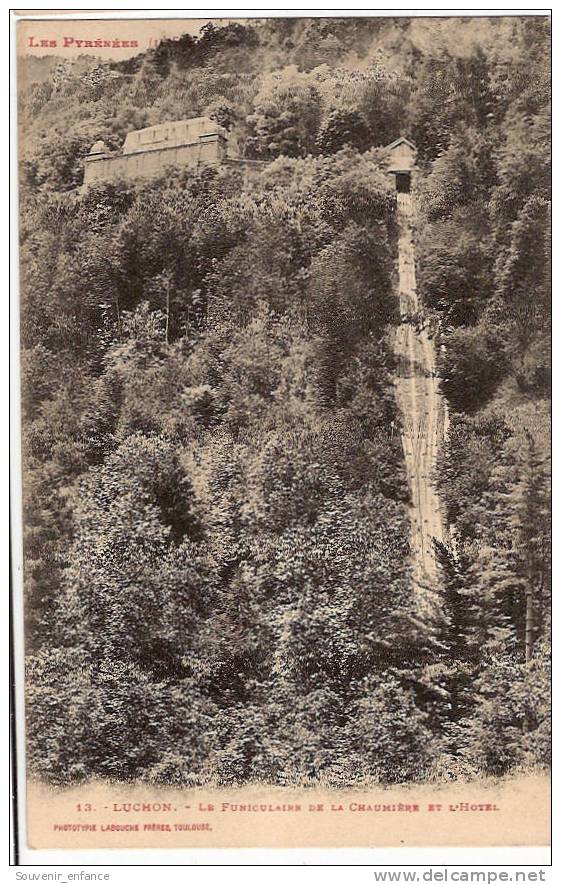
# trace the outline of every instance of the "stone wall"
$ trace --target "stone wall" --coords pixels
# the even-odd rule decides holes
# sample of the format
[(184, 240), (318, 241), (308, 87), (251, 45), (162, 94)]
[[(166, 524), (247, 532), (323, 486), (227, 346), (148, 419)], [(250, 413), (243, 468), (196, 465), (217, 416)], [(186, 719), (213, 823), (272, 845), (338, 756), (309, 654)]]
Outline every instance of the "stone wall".
[(174, 166), (194, 169), (223, 162), (226, 156), (227, 146), (227, 139), (219, 134), (202, 135), (191, 143), (137, 151), (125, 154), (96, 154), (87, 156), (85, 161), (84, 186), (97, 181), (111, 181), (123, 178), (129, 179), (150, 177), (162, 173), (167, 167)]

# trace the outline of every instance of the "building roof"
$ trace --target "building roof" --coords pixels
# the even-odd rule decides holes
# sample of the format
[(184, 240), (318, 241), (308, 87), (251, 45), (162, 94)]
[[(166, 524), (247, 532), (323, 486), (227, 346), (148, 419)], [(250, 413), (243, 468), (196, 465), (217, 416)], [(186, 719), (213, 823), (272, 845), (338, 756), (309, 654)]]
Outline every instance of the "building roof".
[(413, 142), (405, 137), (400, 137), (390, 144), (386, 146), (386, 150), (392, 150), (402, 144), (405, 144), (411, 148), (412, 150), (417, 151), (417, 149)]
[(146, 128), (129, 132), (126, 137), (123, 147), (123, 154), (135, 153), (140, 151), (165, 147), (177, 146), (198, 141), (203, 136), (217, 135), (226, 138), (227, 134), (226, 130), (215, 121), (208, 117), (203, 116), (183, 120), (163, 122)]
[(205, 124), (212, 126), (217, 126), (216, 122), (207, 116), (202, 116), (198, 117), (194, 117), (181, 120), (169, 121), (162, 122), (142, 129), (135, 130), (129, 134), (142, 134), (147, 133), (165, 128), (175, 128), (188, 125), (193, 127), (198, 125)]
[(109, 150), (103, 140), (97, 140), (92, 146), (89, 152), (90, 154), (105, 153)]

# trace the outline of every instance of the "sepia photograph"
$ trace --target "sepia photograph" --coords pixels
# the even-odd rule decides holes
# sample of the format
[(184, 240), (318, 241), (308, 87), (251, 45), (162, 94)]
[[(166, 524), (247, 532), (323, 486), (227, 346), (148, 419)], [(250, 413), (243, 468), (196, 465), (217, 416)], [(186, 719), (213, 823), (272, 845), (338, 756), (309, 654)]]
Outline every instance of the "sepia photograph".
[(30, 15), (16, 23), (23, 599), (25, 674), (25, 763), (28, 841), (31, 848), (453, 844), (545, 845), (549, 843), (551, 588), (551, 37), (549, 14), (289, 14), (247, 18), (132, 18)]

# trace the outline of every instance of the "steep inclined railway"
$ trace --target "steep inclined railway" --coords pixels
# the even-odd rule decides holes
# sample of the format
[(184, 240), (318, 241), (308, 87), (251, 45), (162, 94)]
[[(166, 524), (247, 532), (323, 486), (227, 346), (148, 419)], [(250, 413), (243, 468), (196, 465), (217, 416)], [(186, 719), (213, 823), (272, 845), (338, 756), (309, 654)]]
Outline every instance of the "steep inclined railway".
[(416, 289), (413, 234), (414, 206), (410, 193), (397, 193), (399, 233), (398, 261), (399, 265), (399, 293), (401, 322), (396, 331), (394, 346), (397, 359), (396, 398), (401, 415), (403, 444), (410, 492), (410, 518), (414, 584), (420, 606), (430, 605), (429, 587), (434, 587), (438, 576), (433, 539), (442, 541), (444, 534), (443, 516), (434, 481), (437, 454), (446, 430), (447, 417), (445, 404), (438, 390), (434, 344), (425, 325)]

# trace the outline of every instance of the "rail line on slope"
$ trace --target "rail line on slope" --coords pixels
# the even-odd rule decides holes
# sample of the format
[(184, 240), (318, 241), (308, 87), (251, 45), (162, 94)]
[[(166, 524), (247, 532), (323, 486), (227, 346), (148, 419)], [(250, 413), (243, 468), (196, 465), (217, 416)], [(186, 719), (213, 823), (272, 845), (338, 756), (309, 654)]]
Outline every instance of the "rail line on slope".
[(414, 204), (410, 193), (397, 193), (399, 296), (401, 321), (395, 333), (394, 346), (398, 367), (395, 383), (396, 398), (401, 416), (401, 435), (410, 493), (410, 539), (414, 586), (420, 608), (432, 608), (431, 589), (437, 587), (438, 571), (434, 541), (443, 541), (445, 536), (443, 515), (434, 480), (437, 458), (446, 431), (447, 419), (446, 405), (439, 391), (434, 346), (422, 319), (422, 311), (416, 288), (414, 244), (413, 232)]

